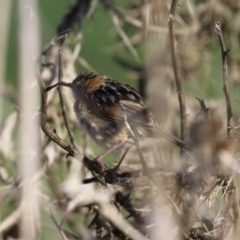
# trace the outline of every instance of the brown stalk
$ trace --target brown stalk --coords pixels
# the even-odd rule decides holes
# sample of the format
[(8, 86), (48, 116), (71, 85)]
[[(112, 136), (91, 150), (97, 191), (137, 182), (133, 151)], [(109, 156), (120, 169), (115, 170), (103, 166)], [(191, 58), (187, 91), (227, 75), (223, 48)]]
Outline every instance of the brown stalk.
[(226, 103), (227, 109), (227, 131), (228, 139), (230, 136), (231, 126), (231, 122), (233, 114), (232, 111), (231, 102), (228, 89), (228, 73), (227, 60), (227, 56), (230, 50), (231, 49), (226, 49), (222, 33), (220, 21), (215, 24), (215, 31), (216, 31), (219, 38), (219, 40), (221, 48), (222, 58), (223, 76), (223, 89), (225, 96)]
[(199, 102), (201, 109), (201, 110), (203, 117), (204, 120), (209, 120), (209, 108), (207, 108), (205, 104), (204, 99), (197, 96), (196, 97), (196, 98)]
[[(222, 58), (223, 78), (223, 89), (225, 96), (227, 111), (227, 135), (229, 139), (230, 137), (231, 126), (232, 116), (233, 116), (230, 97), (228, 89), (228, 75), (227, 60), (227, 56), (230, 50), (231, 49), (226, 49), (222, 33), (220, 21), (215, 24), (215, 31), (216, 31), (219, 38), (219, 40), (221, 48)], [(235, 237), (239, 236), (239, 206), (237, 190), (236, 185), (234, 180), (231, 181), (231, 176), (230, 178), (229, 176), (228, 181), (230, 181), (228, 188), (231, 189), (225, 197), (225, 198), (228, 202), (226, 213), (227, 215), (229, 212), (229, 208), (232, 208), (233, 212), (234, 222), (235, 227), (234, 228), (234, 233), (233, 233)]]
[[(180, 69), (179, 58), (177, 48), (177, 43), (175, 34), (174, 29), (174, 22), (177, 9), (177, 7), (179, 0), (173, 0), (171, 6), (169, 18), (169, 30), (170, 44), (172, 60), (173, 68), (175, 79), (178, 97), (180, 110), (181, 126), (181, 140), (185, 141), (186, 135), (186, 124), (187, 122), (186, 115), (185, 96), (183, 90), (182, 84), (182, 80), (180, 74)], [(181, 152), (184, 151), (182, 147)]]
[(69, 155), (78, 159), (78, 160), (82, 159), (82, 158), (81, 154), (77, 154), (75, 150), (68, 144), (59, 137), (49, 126), (46, 120), (47, 118), (47, 93), (46, 93), (44, 84), (42, 80), (39, 72), (36, 66), (35, 71), (35, 73), (38, 84), (40, 89), (41, 99), (41, 106), (40, 110), (41, 114), (41, 126), (42, 130), (48, 137), (62, 148), (68, 152), (68, 156)]
[[(62, 113), (64, 120), (65, 125), (67, 130), (68, 136), (69, 134), (70, 142), (71, 142), (73, 146), (76, 150), (77, 152), (77, 147), (75, 143), (74, 137), (70, 129), (69, 125), (69, 121), (68, 119), (66, 110), (64, 101), (63, 99), (62, 88), (63, 87), (59, 86), (57, 88), (59, 96), (62, 112)], [(67, 34), (65, 34), (59, 37), (61, 38), (57, 39), (60, 40), (59, 43), (59, 50), (58, 61), (59, 67), (58, 78), (58, 82), (60, 82), (62, 81), (63, 73), (62, 55), (62, 46), (67, 36)]]

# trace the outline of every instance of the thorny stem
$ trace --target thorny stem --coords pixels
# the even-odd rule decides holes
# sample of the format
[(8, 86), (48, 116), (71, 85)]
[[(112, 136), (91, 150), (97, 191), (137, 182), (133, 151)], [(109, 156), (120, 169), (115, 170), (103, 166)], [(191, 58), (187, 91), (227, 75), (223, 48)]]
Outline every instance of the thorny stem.
[(222, 57), (223, 73), (223, 89), (225, 96), (226, 103), (227, 109), (227, 132), (228, 138), (230, 137), (231, 125), (232, 116), (233, 116), (231, 105), (231, 102), (228, 90), (228, 75), (227, 60), (227, 56), (230, 50), (231, 49), (226, 49), (226, 48), (222, 34), (220, 21), (215, 24), (215, 31), (216, 31), (219, 38), (219, 40), (221, 48)]
[[(76, 146), (74, 138), (69, 126), (69, 123), (67, 115), (63, 98), (62, 89), (60, 85), (57, 89), (58, 89), (58, 92), (63, 116), (65, 125), (71, 142), (75, 149), (77, 150), (77, 146)], [(58, 59), (59, 69), (58, 78), (58, 82), (60, 82), (62, 81), (63, 73), (62, 55), (62, 46), (67, 36), (67, 34), (62, 35), (64, 36), (59, 36), (61, 37), (59, 45), (59, 52)]]
[(207, 108), (205, 104), (204, 99), (197, 96), (196, 97), (196, 98), (199, 102), (201, 109), (201, 110), (203, 117), (204, 120), (209, 120), (209, 108)]
[[(223, 90), (225, 95), (227, 110), (227, 134), (228, 138), (230, 138), (231, 124), (232, 117), (233, 115), (231, 106), (231, 102), (228, 90), (228, 77), (227, 60), (227, 56), (230, 50), (231, 49), (226, 49), (222, 33), (220, 21), (215, 24), (215, 30), (219, 38), (219, 42), (220, 42), (222, 56), (223, 74)], [(229, 191), (229, 197), (225, 197), (228, 202), (228, 204), (229, 208), (232, 207), (234, 219), (235, 228), (234, 231), (235, 236), (239, 236), (239, 207), (237, 190), (236, 186), (235, 181), (231, 181), (229, 185), (229, 189), (231, 189), (231, 191)], [(226, 213), (228, 212), (230, 211), (226, 211)], [(227, 180), (230, 181), (230, 179)]]
[[(178, 97), (180, 110), (181, 126), (181, 140), (185, 141), (186, 135), (186, 121), (187, 123), (186, 113), (185, 98), (182, 86), (182, 82), (180, 74), (180, 70), (179, 59), (177, 49), (177, 43), (175, 34), (174, 29), (174, 21), (177, 9), (177, 5), (179, 1), (180, 0), (173, 0), (172, 3), (170, 11), (169, 20), (169, 31), (170, 43), (172, 60), (174, 75), (175, 75), (175, 79)], [(183, 148), (182, 147), (181, 152), (183, 152)]]

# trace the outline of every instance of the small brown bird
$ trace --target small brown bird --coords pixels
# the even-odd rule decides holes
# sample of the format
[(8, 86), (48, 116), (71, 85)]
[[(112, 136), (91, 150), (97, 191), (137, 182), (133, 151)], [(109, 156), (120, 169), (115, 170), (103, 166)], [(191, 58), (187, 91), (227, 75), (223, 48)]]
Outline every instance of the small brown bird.
[[(152, 114), (146, 107), (144, 101), (137, 91), (129, 85), (121, 83), (106, 75), (96, 75), (93, 73), (82, 73), (74, 79), (72, 83), (60, 82), (52, 86), (46, 88), (46, 91), (60, 85), (71, 88), (75, 101), (74, 108), (79, 124), (94, 141), (100, 146), (106, 150), (103, 154), (99, 155), (95, 160), (101, 164), (101, 159), (110, 152), (113, 151), (126, 154), (129, 149), (134, 143), (131, 135), (125, 123), (125, 117), (136, 137), (140, 139), (146, 137), (156, 138), (163, 137), (174, 143), (181, 148), (188, 148), (186, 144), (181, 140), (173, 136), (159, 130)], [(121, 160), (115, 169), (116, 171), (120, 167)]]

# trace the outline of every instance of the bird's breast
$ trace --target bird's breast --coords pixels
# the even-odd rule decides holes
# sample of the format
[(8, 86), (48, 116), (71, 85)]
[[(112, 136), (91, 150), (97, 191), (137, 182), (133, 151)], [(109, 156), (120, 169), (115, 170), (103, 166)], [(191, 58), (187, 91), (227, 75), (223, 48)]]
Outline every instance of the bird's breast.
[(87, 108), (85, 104), (84, 104), (80, 101), (79, 101), (75, 103), (74, 108), (80, 127), (100, 146), (105, 149), (108, 149), (114, 145), (120, 142), (125, 141), (128, 139), (128, 132), (125, 126), (121, 125), (117, 122), (113, 121), (109, 122), (96, 116), (96, 114)]

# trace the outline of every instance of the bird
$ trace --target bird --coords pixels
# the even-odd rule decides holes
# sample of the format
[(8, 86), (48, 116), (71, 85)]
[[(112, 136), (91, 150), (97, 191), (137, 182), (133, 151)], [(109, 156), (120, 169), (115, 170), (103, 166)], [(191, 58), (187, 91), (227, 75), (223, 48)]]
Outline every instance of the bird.
[[(156, 121), (155, 120), (153, 115), (147, 107), (143, 99), (136, 89), (126, 84), (120, 82), (106, 75), (97, 75), (91, 72), (84, 72), (80, 74), (70, 83), (62, 81), (46, 88), (46, 92), (57, 86), (64, 86), (70, 88), (75, 102), (73, 108), (81, 128), (101, 147), (105, 150), (105, 151), (93, 160), (97, 161), (100, 165), (101, 171), (105, 170), (101, 160), (109, 153), (113, 151), (124, 156), (126, 155), (130, 147), (134, 145), (133, 137), (130, 132), (126, 124), (126, 119), (135, 137), (141, 140), (147, 137), (152, 138), (165, 138), (181, 148), (189, 149), (185, 142), (178, 138), (160, 130)], [(124, 157), (123, 156), (114, 169), (115, 173), (117, 171)]]

